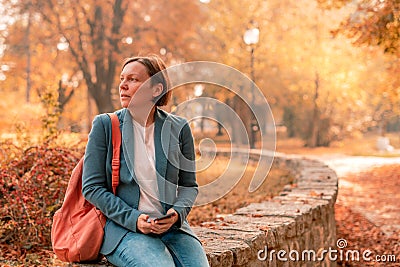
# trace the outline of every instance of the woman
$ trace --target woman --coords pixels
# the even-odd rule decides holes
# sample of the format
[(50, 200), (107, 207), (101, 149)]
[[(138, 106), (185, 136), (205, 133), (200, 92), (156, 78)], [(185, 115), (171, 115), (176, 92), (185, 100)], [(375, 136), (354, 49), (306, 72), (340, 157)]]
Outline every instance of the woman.
[[(111, 192), (111, 160), (112, 156), (111, 133), (111, 121), (106, 114), (95, 116), (86, 149), (82, 182), (82, 191), (85, 198), (103, 212), (107, 218), (103, 242), (100, 252), (115, 266), (208, 266), (207, 258), (199, 241), (190, 228), (186, 218), (194, 202), (198, 192), (195, 173), (195, 159), (193, 139), (187, 120), (167, 113), (157, 107), (168, 104), (170, 97), (169, 79), (163, 61), (157, 56), (127, 58), (124, 62), (120, 76), (119, 94), (122, 110), (116, 111), (120, 121), (122, 134), (120, 180), (116, 195)], [(169, 218), (155, 219), (167, 214)]]

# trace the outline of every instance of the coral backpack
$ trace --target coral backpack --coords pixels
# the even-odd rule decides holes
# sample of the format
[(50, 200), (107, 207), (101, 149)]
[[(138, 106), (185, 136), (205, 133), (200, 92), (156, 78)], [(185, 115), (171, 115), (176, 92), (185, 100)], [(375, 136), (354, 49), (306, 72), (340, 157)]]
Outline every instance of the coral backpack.
[[(51, 239), (53, 251), (59, 259), (65, 262), (74, 262), (97, 261), (103, 257), (99, 252), (103, 240), (104, 232), (104, 227), (106, 220), (105, 216), (95, 207), (86, 200), (82, 194), (82, 175), (84, 158), (82, 157), (77, 165), (72, 172), (68, 185), (63, 203), (60, 209), (56, 211), (53, 217), (53, 223), (51, 231)], [(113, 148), (112, 171), (112, 188), (114, 195), (119, 182), (121, 133), (119, 127), (119, 121), (117, 115), (113, 113), (109, 113), (112, 124), (112, 142)]]

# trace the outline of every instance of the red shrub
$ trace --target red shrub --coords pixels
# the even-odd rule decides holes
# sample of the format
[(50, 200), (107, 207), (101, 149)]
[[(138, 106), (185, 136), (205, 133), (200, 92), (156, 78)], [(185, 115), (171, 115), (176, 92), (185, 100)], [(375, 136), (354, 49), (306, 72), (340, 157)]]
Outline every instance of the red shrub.
[(21, 156), (6, 165), (1, 166), (0, 173), (0, 237), (1, 243), (12, 245), (16, 247), (27, 249), (38, 246), (50, 247), (50, 233), (53, 214), (61, 205), (69, 178), (71, 172), (79, 159), (81, 153), (64, 148), (50, 147), (46, 145), (39, 146), (30, 148), (24, 151)]

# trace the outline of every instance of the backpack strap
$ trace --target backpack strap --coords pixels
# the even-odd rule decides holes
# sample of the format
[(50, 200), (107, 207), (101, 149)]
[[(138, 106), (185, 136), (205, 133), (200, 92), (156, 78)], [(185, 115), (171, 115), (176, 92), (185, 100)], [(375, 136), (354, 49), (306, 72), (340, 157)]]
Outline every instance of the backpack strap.
[(115, 196), (116, 190), (119, 184), (119, 180), (120, 160), (120, 156), (121, 136), (120, 125), (118, 117), (115, 113), (107, 113), (111, 120), (112, 126), (112, 143), (113, 147), (112, 168), (112, 190)]

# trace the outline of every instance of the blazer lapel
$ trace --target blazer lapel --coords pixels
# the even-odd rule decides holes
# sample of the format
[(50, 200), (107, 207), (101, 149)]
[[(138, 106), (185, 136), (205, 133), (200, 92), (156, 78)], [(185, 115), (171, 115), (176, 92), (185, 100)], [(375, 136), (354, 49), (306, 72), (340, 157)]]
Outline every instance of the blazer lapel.
[(125, 160), (126, 160), (127, 166), (133, 178), (136, 180), (134, 169), (134, 135), (132, 118), (128, 110), (126, 109), (125, 115), (123, 116), (122, 131), (122, 136), (123, 144), (122, 142), (123, 147), (123, 151)]
[(162, 119), (159, 115), (157, 115), (155, 121), (154, 139), (155, 144), (156, 162), (156, 169), (159, 175), (165, 177), (167, 165), (170, 138), (171, 136), (171, 122), (166, 119)]
[(159, 111), (157, 109), (156, 113), (155, 122), (154, 136), (156, 167), (158, 187), (159, 187), (160, 200), (162, 204), (166, 203), (166, 194), (165, 190), (167, 180), (166, 179), (166, 171), (168, 162), (168, 158), (169, 146), (171, 135), (171, 122), (166, 118), (162, 118)]

